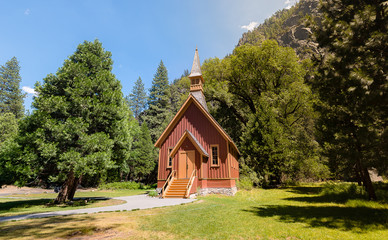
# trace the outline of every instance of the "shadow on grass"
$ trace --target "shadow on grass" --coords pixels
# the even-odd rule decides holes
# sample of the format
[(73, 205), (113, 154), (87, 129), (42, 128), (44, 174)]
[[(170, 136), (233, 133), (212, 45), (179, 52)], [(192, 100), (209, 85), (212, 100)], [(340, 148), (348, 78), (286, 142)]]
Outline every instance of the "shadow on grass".
[(75, 207), (86, 206), (96, 202), (97, 201), (102, 201), (107, 200), (110, 198), (100, 197), (91, 197), (87, 198), (76, 198), (70, 203), (63, 204), (57, 205), (59, 204), (53, 204), (53, 199), (26, 199), (14, 201), (4, 202), (0, 203), (0, 214), (7, 213), (11, 211), (14, 212), (19, 212), (23, 215), (24, 210), (34, 207), (40, 207), (46, 211), (52, 208), (64, 208)]
[(92, 223), (95, 219), (94, 217), (87, 215), (80, 217), (65, 216), (67, 217), (53, 217), (29, 220), (30, 221), (20, 221), (4, 223), (0, 223), (0, 238), (3, 239), (26, 238), (30, 239), (49, 238), (56, 238), (61, 237), (65, 238), (81, 236), (86, 235), (90, 235), (94, 233), (108, 230), (117, 227), (116, 225), (110, 225), (109, 227), (99, 228)]
[(315, 187), (309, 187), (300, 186), (296, 187), (289, 187), (289, 191), (288, 189), (287, 191), (298, 194), (318, 194), (322, 191), (322, 187), (319, 186)]
[(298, 222), (305, 223), (313, 227), (324, 227), (342, 230), (362, 232), (374, 230), (383, 230), (388, 228), (388, 209), (377, 209), (365, 207), (350, 207), (328, 206), (288, 206), (290, 205), (280, 206), (266, 205), (259, 207), (254, 207), (245, 211), (254, 213), (261, 217), (274, 217), (278, 216), (281, 221), (289, 223)]

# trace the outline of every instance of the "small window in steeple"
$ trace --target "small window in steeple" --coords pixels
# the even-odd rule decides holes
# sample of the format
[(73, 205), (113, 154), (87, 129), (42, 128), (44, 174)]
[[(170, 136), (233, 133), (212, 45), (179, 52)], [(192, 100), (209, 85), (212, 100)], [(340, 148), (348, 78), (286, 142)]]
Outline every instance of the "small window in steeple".
[(196, 84), (199, 84), (199, 79), (197, 77), (196, 82)]

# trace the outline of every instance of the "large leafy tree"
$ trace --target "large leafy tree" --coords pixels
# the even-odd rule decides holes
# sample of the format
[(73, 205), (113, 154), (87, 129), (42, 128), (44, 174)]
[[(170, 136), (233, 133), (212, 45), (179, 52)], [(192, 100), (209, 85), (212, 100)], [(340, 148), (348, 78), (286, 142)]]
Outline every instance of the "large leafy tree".
[(135, 118), (139, 121), (139, 115), (140, 115), (143, 110), (144, 112), (147, 102), (147, 97), (142, 79), (139, 77), (135, 83), (131, 93), (126, 98), (133, 113)]
[(154, 76), (148, 100), (148, 108), (142, 118), (146, 123), (150, 131), (152, 141), (155, 142), (161, 134), (166, 126), (171, 117), (170, 91), (167, 70), (162, 60), (161, 61)]
[(323, 54), (316, 62), (319, 70), (314, 83), (315, 87), (318, 91), (322, 102), (320, 106), (321, 116), (321, 140), (325, 146), (325, 152), (329, 157), (333, 171), (338, 173), (338, 169), (347, 172), (352, 169), (361, 179), (369, 194), (370, 199), (377, 199), (368, 172), (368, 167), (375, 167), (382, 173), (386, 173), (388, 165), (388, 79), (387, 71), (388, 67), (387, 57), (388, 53), (388, 6), (386, 1), (378, 0), (360, 0), (356, 1), (344, 0), (328, 0), (322, 2), (320, 7), (323, 17), (321, 24), (315, 27), (315, 33), (316, 39)]
[(24, 114), (23, 98), (26, 95), (21, 93), (20, 87), (21, 77), (19, 72), (20, 70), (19, 62), (17, 61), (16, 57), (14, 57), (8, 61), (2, 66), (0, 66), (0, 113), (11, 112), (17, 119), (21, 118)]
[(24, 155), (19, 159), (14, 159), (16, 165), (18, 160), (21, 166), (27, 166), (30, 170), (29, 174), (50, 182), (64, 182), (56, 200), (60, 202), (72, 199), (83, 175), (93, 175), (100, 174), (111, 168), (121, 165), (123, 161), (129, 158), (129, 152), (131, 145), (131, 139), (129, 128), (129, 113), (121, 91), (121, 84), (112, 73), (112, 64), (111, 53), (104, 50), (100, 41), (90, 42), (86, 41), (78, 46), (76, 52), (67, 59), (55, 75), (51, 74), (46, 77), (42, 85), (37, 82), (36, 87), (38, 95), (34, 100), (33, 105), (35, 109), (31, 116), (27, 117), (21, 127), (21, 133), (18, 141)]
[(233, 54), (222, 60), (215, 59), (205, 63), (203, 68), (206, 76), (206, 95), (211, 101), (211, 110), (223, 126), (231, 133), (235, 139), (239, 139), (239, 145), (244, 157), (244, 163), (261, 178), (278, 183), (286, 176), (296, 179), (315, 177), (324, 174), (325, 170), (318, 153), (319, 148), (314, 139), (313, 135), (315, 115), (312, 106), (314, 98), (309, 87), (305, 84), (303, 79), (305, 72), (295, 53), (292, 49), (278, 46), (277, 41), (265, 41), (259, 46), (244, 45), (235, 49)]

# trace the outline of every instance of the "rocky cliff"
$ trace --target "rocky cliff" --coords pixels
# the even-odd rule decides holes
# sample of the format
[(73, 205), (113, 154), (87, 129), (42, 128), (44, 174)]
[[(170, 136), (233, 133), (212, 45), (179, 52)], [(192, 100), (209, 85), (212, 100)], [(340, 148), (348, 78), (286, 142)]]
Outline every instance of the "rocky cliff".
[(259, 44), (262, 40), (269, 39), (276, 39), (281, 46), (292, 47), (301, 58), (311, 57), (311, 53), (317, 51), (317, 43), (316, 43), (310, 39), (311, 34), (311, 30), (306, 26), (307, 16), (311, 16), (312, 18), (319, 19), (319, 15), (318, 8), (319, 0), (300, 0), (296, 5), (289, 9), (280, 10), (262, 24), (257, 27), (252, 31), (249, 31), (243, 34), (238, 43), (238, 46), (245, 44)]

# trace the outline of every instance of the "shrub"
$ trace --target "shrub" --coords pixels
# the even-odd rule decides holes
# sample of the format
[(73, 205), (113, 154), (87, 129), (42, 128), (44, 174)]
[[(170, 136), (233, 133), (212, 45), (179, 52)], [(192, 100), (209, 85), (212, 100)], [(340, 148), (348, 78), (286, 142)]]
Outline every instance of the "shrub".
[(153, 197), (157, 197), (158, 195), (157, 191), (155, 190), (150, 190), (152, 191), (148, 191), (148, 194), (147, 192), (148, 196)]
[(126, 182), (120, 182), (104, 183), (99, 186), (99, 189), (106, 190), (111, 190), (128, 189), (133, 190), (140, 189), (144, 189), (141, 183), (134, 182), (130, 181)]
[(240, 189), (248, 190), (252, 190), (253, 186), (253, 182), (250, 178), (246, 176), (243, 176), (239, 178), (241, 179), (237, 182), (237, 188)]
[(324, 184), (322, 189), (321, 191), (321, 195), (331, 201), (336, 202), (344, 202), (350, 199), (366, 199), (366, 194), (362, 186), (357, 186), (357, 185), (353, 183), (349, 184), (350, 183), (339, 183), (329, 182), (325, 184)]

